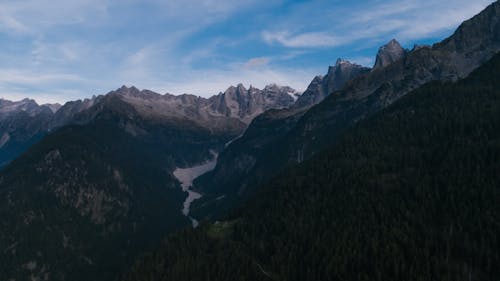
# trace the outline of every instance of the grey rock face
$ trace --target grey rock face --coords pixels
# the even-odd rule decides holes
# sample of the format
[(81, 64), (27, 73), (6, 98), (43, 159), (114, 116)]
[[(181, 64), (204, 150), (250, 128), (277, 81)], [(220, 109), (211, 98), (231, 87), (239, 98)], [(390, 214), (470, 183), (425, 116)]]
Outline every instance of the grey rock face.
[(394, 39), (392, 39), (389, 43), (379, 48), (376, 58), (376, 61), (373, 69), (377, 69), (385, 67), (401, 59), (406, 55), (406, 51), (402, 48), (399, 42)]
[(296, 108), (305, 108), (317, 104), (330, 94), (340, 89), (349, 81), (363, 74), (367, 73), (370, 69), (339, 58), (334, 66), (330, 66), (326, 76), (316, 76), (310, 84), (307, 89), (298, 99), (294, 106)]
[(268, 85), (262, 90), (250, 86), (248, 90), (240, 83), (237, 87), (231, 86), (225, 92), (213, 97), (208, 100), (208, 104), (210, 105), (211, 114), (229, 117), (236, 118), (247, 124), (248, 124), (258, 115), (270, 109), (278, 109), (287, 108), (293, 105), (295, 101), (292, 96), (297, 92), (295, 90), (289, 87), (282, 87), (275, 85)]

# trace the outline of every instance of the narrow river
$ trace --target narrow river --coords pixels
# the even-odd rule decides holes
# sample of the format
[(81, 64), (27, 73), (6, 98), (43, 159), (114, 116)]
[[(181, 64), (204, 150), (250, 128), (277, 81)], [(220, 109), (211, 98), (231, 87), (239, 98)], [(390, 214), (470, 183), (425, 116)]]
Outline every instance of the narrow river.
[(203, 196), (201, 194), (191, 189), (193, 186), (193, 181), (198, 177), (214, 169), (216, 165), (217, 161), (217, 153), (213, 151), (210, 151), (213, 156), (213, 159), (191, 167), (187, 168), (176, 168), (173, 173), (173, 174), (181, 184), (182, 190), (188, 193), (188, 195), (183, 204), (182, 213), (190, 219), (192, 223), (193, 227), (197, 227), (199, 222), (190, 216), (190, 207), (193, 202)]

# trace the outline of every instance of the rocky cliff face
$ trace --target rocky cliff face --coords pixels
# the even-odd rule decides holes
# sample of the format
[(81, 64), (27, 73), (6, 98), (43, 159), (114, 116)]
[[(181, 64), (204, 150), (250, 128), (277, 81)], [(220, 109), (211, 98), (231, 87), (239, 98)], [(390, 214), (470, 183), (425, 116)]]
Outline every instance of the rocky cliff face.
[(296, 108), (304, 108), (312, 106), (319, 103), (328, 95), (340, 89), (349, 81), (363, 74), (367, 73), (370, 69), (339, 58), (334, 66), (330, 66), (326, 76), (316, 76), (310, 84), (307, 89), (298, 99), (294, 106)]
[[(232, 196), (238, 198), (244, 195), (244, 191), (256, 186), (269, 179), (286, 166), (302, 162), (333, 142), (345, 130), (360, 120), (381, 110), (411, 91), (430, 81), (453, 81), (465, 77), (473, 70), (480, 66), (500, 51), (500, 2), (495, 2), (478, 15), (463, 23), (451, 37), (433, 46), (416, 48), (403, 57), (385, 66), (378, 67), (346, 83), (342, 89), (331, 94), (318, 104), (306, 112), (289, 110), (278, 114), (270, 112), (256, 119), (247, 130), (244, 136), (230, 145), (222, 155), (216, 169), (198, 180), (197, 184), (208, 193), (215, 194), (215, 199), (225, 194), (225, 198), (229, 203)], [(234, 168), (223, 161), (225, 152), (237, 157), (244, 154), (248, 164), (243, 170)], [(324, 78), (316, 77), (310, 87), (314, 89), (320, 88)], [(259, 130), (259, 128), (266, 128), (261, 135), (249, 134)], [(274, 135), (273, 128), (282, 128), (279, 134)], [(202, 203), (208, 206), (209, 197), (207, 195)], [(380, 59), (380, 65), (388, 62), (384, 59)], [(219, 200), (213, 204), (223, 205), (224, 203)]]
[(399, 42), (394, 39), (392, 39), (389, 43), (379, 48), (376, 58), (376, 61), (373, 69), (383, 68), (399, 60), (404, 58), (406, 54), (406, 50), (402, 48)]
[(292, 95), (296, 93), (295, 90), (289, 87), (282, 87), (275, 85), (268, 85), (262, 90), (250, 86), (247, 90), (241, 83), (235, 87), (231, 85), (225, 92), (213, 97), (208, 100), (209, 107), (212, 114), (217, 115), (221, 115), (227, 117), (236, 118), (247, 124), (248, 124), (258, 115), (270, 109), (279, 109), (291, 107), (295, 101)]

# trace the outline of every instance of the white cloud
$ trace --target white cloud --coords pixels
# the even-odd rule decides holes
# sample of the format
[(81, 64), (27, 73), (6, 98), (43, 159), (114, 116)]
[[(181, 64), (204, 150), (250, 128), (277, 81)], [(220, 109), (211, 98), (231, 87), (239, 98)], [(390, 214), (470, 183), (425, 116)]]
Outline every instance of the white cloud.
[(462, 22), (483, 10), (485, 6), (495, 1), (489, 0), (478, 0), (472, 1), (464, 0), (444, 1), (418, 0), (408, 0), (404, 1), (393, 1), (386, 3), (373, 6), (366, 10), (362, 10), (354, 17), (345, 22), (347, 26), (350, 26), (359, 31), (360, 35), (360, 39), (367, 38), (371, 38), (396, 37), (401, 40), (416, 40), (430, 37), (455, 28)]
[(20, 22), (10, 15), (5, 13), (5, 11), (0, 11), (0, 30), (5, 31), (14, 31), (17, 33), (27, 33), (29, 30), (25, 25)]
[(371, 67), (374, 65), (375, 61), (375, 57), (354, 57), (350, 58), (347, 58), (347, 60), (353, 63), (358, 64), (364, 66)]
[(6, 70), (0, 70), (0, 83), (21, 84), (35, 84), (40, 85), (45, 84), (56, 81), (59, 82), (81, 82), (85, 80), (80, 77), (72, 74), (58, 73), (48, 73), (38, 72), (36, 73), (27, 71), (23, 71), (15, 69), (10, 69)]
[(251, 69), (229, 68), (224, 69), (205, 71), (193, 71), (187, 76), (189, 80), (181, 80), (168, 82), (153, 88), (161, 92), (187, 93), (208, 97), (226, 89), (231, 85), (235, 85), (242, 83), (247, 86), (252, 85), (255, 87), (262, 88), (270, 84), (275, 83), (279, 85), (286, 85), (301, 91), (305, 90), (313, 76), (318, 73), (318, 69), (303, 69), (281, 68)]
[(34, 99), (39, 103), (53, 103), (57, 102), (62, 103), (69, 100), (89, 96), (88, 94), (75, 89), (74, 85), (88, 84), (89, 82), (75, 74), (65, 73), (41, 72), (35, 72), (26, 70), (12, 69), (0, 69), (0, 97), (11, 100), (20, 100), (28, 97)]
[(279, 22), (275, 22), (272, 30), (266, 30), (262, 32), (262, 39), (269, 44), (278, 44), (290, 48), (312, 48), (335, 47), (343, 46), (357, 42), (370, 40), (375, 41), (396, 37), (403, 41), (416, 40), (438, 35), (456, 27), (465, 20), (480, 12), (487, 5), (495, 1), (489, 0), (477, 0), (473, 1), (467, 0), (442, 1), (426, 0), (408, 0), (398, 1), (393, 0), (389, 1), (371, 1), (361, 2), (348, 6), (349, 10), (339, 4), (326, 5), (322, 13), (309, 16), (305, 13), (313, 8), (317, 9), (317, 3), (313, 1), (301, 5), (293, 14)]
[(84, 22), (95, 24), (102, 16), (106, 14), (108, 1), (104, 0), (73, 0), (69, 1), (55, 0), (5, 0), (0, 3), (0, 22), (6, 24), (3, 31), (18, 33), (27, 33), (38, 34), (47, 28), (58, 25), (66, 25)]
[(270, 58), (266, 57), (255, 57), (257, 58), (252, 58), (247, 61), (244, 65), (245, 68), (256, 68), (265, 66), (269, 64), (270, 60)]
[[(47, 101), (62, 101), (104, 93), (123, 84), (132, 85), (162, 92), (189, 93), (207, 96), (226, 89), (230, 84), (244, 83), (261, 87), (270, 83), (287, 84), (302, 91), (314, 76), (325, 71), (331, 55), (345, 56), (339, 50), (349, 49), (350, 60), (365, 65), (373, 65), (373, 58), (365, 57), (366, 53), (357, 54), (355, 50), (374, 48), (394, 36), (404, 44), (430, 36), (441, 37), (447, 34), (462, 21), (482, 10), (492, 0), (452, 0), (447, 2), (431, 0), (368, 0), (353, 2), (324, 0), (304, 1), (294, 4), (280, 0), (170, 0), (63, 0), (0, 0), (0, 33), (6, 34), (0, 54), (0, 95), (19, 97), (23, 94)], [(281, 4), (289, 8), (278, 14), (267, 7)], [(252, 20), (256, 27), (241, 26), (240, 17)]]
[[(166, 16), (185, 21), (192, 21), (198, 24), (206, 24), (223, 19), (236, 11), (243, 11), (248, 7), (258, 4), (267, 5), (263, 0), (240, 0), (236, 1), (232, 0), (172, 0), (168, 1), (160, 0), (152, 0), (155, 4), (162, 8), (162, 10)], [(266, 1), (268, 6), (273, 0), (270, 1)]]
[(330, 35), (325, 32), (310, 32), (298, 34), (292, 34), (288, 31), (281, 31), (277, 32), (263, 31), (262, 36), (265, 41), (270, 44), (275, 43), (279, 43), (287, 47), (297, 48), (308, 47), (332, 47), (347, 43), (346, 40), (342, 40), (342, 38), (337, 37), (333, 35)]

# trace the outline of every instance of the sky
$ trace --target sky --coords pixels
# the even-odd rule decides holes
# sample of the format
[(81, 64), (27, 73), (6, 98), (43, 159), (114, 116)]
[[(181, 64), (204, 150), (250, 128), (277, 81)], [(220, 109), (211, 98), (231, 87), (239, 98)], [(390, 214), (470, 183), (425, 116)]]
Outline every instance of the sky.
[(113, 0), (0, 0), (0, 98), (15, 100), (30, 97), (41, 103), (64, 102), (106, 93), (123, 85), (165, 93), (180, 94), (185, 93), (208, 97), (239, 83), (261, 87), (273, 83), (290, 86), (300, 91), (304, 91), (315, 75), (323, 74), (340, 57), (365, 66), (372, 66), (378, 48), (395, 37), (404, 47), (411, 49), (414, 44), (432, 44), (450, 36), (460, 23), (478, 13), (494, 0), (360, 0), (356, 1), (324, 0)]

